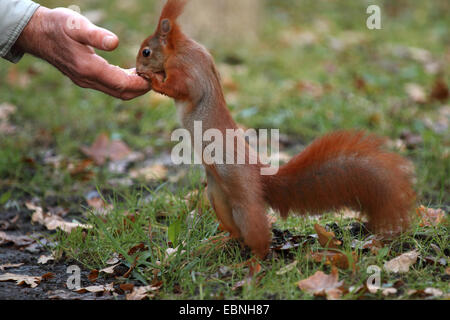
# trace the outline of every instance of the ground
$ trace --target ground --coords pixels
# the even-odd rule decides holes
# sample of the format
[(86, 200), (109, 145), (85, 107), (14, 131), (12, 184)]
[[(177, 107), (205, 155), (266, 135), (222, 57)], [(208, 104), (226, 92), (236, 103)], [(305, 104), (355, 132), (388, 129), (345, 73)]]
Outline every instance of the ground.
[[(226, 33), (207, 18), (184, 20), (194, 35), (211, 50), (220, 71), (229, 108), (237, 122), (248, 128), (277, 128), (281, 134), (281, 158), (285, 160), (300, 151), (316, 137), (337, 129), (361, 129), (387, 137), (387, 147), (411, 160), (415, 167), (417, 202), (411, 231), (393, 242), (377, 243), (366, 233), (361, 220), (351, 212), (331, 213), (315, 218), (291, 217), (285, 222), (272, 213), (274, 240), (270, 256), (264, 261), (245, 263), (252, 255), (237, 242), (222, 243), (217, 221), (203, 194), (206, 179), (199, 166), (175, 166), (170, 162), (171, 134), (178, 125), (173, 101), (152, 93), (129, 102), (123, 102), (94, 91), (78, 88), (48, 64), (27, 55), (17, 66), (0, 60), (0, 233), (0, 265), (20, 263), (24, 265), (0, 270), (0, 277), (7, 273), (41, 276), (51, 272), (53, 276), (33, 288), (11, 282), (0, 282), (0, 299), (123, 299), (132, 297), (158, 299), (315, 299), (332, 298), (336, 291), (309, 291), (299, 282), (319, 273), (334, 275), (333, 267), (338, 267), (338, 296), (345, 299), (448, 299), (449, 264), (448, 212), (450, 204), (450, 145), (448, 88), (450, 55), (448, 1), (375, 1), (381, 6), (382, 30), (368, 30), (366, 4), (352, 1), (267, 1), (254, 1), (246, 15), (238, 10), (239, 6), (222, 8), (222, 15), (250, 18), (227, 21)], [(157, 1), (76, 1), (83, 13), (96, 23), (118, 34), (121, 44), (114, 53), (100, 53), (114, 64), (131, 68), (141, 41), (152, 32), (157, 19)], [(81, 287), (114, 284), (114, 292), (76, 293), (66, 288), (67, 268), (72, 265), (81, 267)], [(413, 252), (408, 273), (386, 272), (385, 263), (408, 252)], [(364, 285), (371, 274), (370, 266), (380, 267), (382, 289), (373, 294)], [(85, 224), (68, 232), (58, 229), (49, 231), (46, 219)], [(338, 251), (325, 250), (318, 240), (323, 232), (335, 243)], [(102, 273), (91, 283), (87, 275), (116, 264), (115, 268)], [(41, 1), (50, 7), (73, 5), (71, 1)], [(95, 149), (100, 140), (109, 144), (113, 152)], [(37, 264), (40, 255), (51, 255), (55, 258), (45, 264)], [(327, 231), (315, 230), (315, 224), (325, 227)], [(25, 237), (6, 240), (5, 235)], [(149, 285), (140, 296), (136, 290)]]

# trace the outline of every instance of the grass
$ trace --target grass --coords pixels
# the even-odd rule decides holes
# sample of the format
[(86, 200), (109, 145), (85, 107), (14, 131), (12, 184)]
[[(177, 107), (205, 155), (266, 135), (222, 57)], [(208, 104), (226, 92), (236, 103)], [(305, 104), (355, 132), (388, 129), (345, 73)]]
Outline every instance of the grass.
[[(204, 240), (218, 234), (218, 225), (210, 208), (199, 200), (187, 204), (184, 197), (194, 190), (202, 191), (204, 178), (200, 169), (194, 166), (183, 180), (147, 183), (137, 180), (133, 186), (111, 185), (111, 179), (128, 176), (111, 172), (107, 166), (89, 168), (93, 175), (86, 181), (71, 173), (70, 164), (75, 165), (84, 159), (79, 146), (91, 144), (100, 132), (106, 132), (114, 138), (123, 140), (134, 150), (145, 151), (149, 159), (157, 159), (171, 151), (170, 133), (178, 127), (173, 102), (150, 94), (129, 102), (122, 102), (93, 91), (77, 88), (52, 67), (31, 57), (26, 57), (16, 66), (0, 60), (0, 103), (8, 102), (18, 107), (10, 121), (18, 128), (14, 134), (0, 136), (0, 194), (10, 193), (9, 200), (39, 199), (44, 207), (56, 205), (70, 208), (70, 215), (79, 220), (81, 214), (95, 227), (86, 234), (79, 230), (68, 235), (55, 233), (60, 249), (68, 257), (91, 269), (103, 268), (113, 253), (122, 253), (127, 264), (132, 264), (135, 257), (128, 255), (128, 249), (143, 242), (148, 249), (139, 255), (139, 264), (132, 274), (132, 281), (151, 283), (156, 278), (164, 283), (156, 298), (219, 299), (307, 299), (314, 298), (297, 289), (296, 283), (320, 270), (329, 272), (329, 266), (307, 259), (307, 253), (320, 247), (316, 242), (304, 246), (283, 257), (278, 256), (262, 262), (262, 277), (258, 284), (233, 290), (233, 286), (248, 275), (247, 267), (238, 265), (250, 257), (248, 252), (234, 242), (223, 247)], [(370, 31), (366, 27), (365, 4), (352, 1), (281, 1), (266, 0), (263, 7), (258, 39), (245, 41), (245, 29), (242, 37), (230, 37), (223, 46), (204, 30), (199, 31), (215, 58), (224, 79), (229, 106), (236, 120), (247, 127), (262, 128), (279, 128), (292, 146), (283, 150), (293, 155), (319, 135), (338, 129), (361, 128), (397, 141), (406, 130), (422, 138), (423, 143), (395, 150), (412, 160), (416, 168), (418, 203), (448, 211), (450, 182), (449, 131), (435, 131), (435, 123), (444, 116), (440, 115), (444, 102), (431, 100), (422, 105), (411, 100), (404, 89), (407, 83), (419, 83), (429, 94), (437, 75), (428, 73), (424, 62), (400, 54), (398, 48), (418, 47), (427, 49), (435, 61), (441, 61), (444, 80), (448, 83), (449, 18), (447, 2), (377, 1), (382, 7), (383, 30)], [(121, 1), (77, 1), (83, 12), (101, 9), (105, 15), (99, 24), (117, 33), (122, 42), (114, 53), (101, 53), (113, 64), (132, 68), (139, 43), (152, 31), (157, 18), (155, 1), (142, 0), (123, 5)], [(371, 265), (383, 266), (383, 262), (415, 247), (423, 257), (430, 255), (449, 261), (448, 221), (436, 227), (421, 227), (416, 223), (410, 233), (390, 244), (376, 254), (358, 252), (356, 271), (340, 270), (339, 277), (349, 286), (358, 286), (367, 280), (367, 267)], [(405, 284), (393, 298), (408, 298), (407, 289), (438, 288), (448, 293), (448, 278), (443, 265), (430, 265), (420, 259), (410, 272), (400, 277), (382, 272), (382, 283), (388, 286), (401, 279)], [(276, 223), (274, 227), (302, 235), (314, 234), (314, 223), (324, 225), (336, 222), (342, 230), (353, 221), (327, 214), (318, 221), (294, 217)], [(87, 192), (98, 189), (114, 208), (105, 221), (91, 213), (84, 199)], [(353, 235), (343, 232), (343, 252), (351, 256)], [(60, 156), (66, 164), (56, 169), (45, 161), (51, 155)], [(294, 260), (298, 261), (296, 267), (281, 276), (275, 273)], [(71, 1), (41, 1), (49, 7), (72, 5)], [(179, 251), (169, 256), (166, 249), (177, 246)], [(365, 298), (386, 298), (379, 294), (368, 294)], [(441, 254), (436, 253), (431, 244), (440, 246)], [(347, 294), (344, 298), (357, 299), (357, 294)], [(135, 215), (126, 221), (126, 213)], [(171, 167), (172, 175), (180, 169)]]

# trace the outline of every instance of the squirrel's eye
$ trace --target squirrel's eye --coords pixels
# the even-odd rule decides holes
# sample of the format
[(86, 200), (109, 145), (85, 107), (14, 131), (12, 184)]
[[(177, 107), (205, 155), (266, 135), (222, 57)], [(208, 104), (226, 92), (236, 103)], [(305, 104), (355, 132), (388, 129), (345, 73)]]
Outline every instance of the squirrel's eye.
[(145, 49), (142, 51), (142, 55), (145, 57), (149, 57), (151, 53), (151, 50), (149, 49)]

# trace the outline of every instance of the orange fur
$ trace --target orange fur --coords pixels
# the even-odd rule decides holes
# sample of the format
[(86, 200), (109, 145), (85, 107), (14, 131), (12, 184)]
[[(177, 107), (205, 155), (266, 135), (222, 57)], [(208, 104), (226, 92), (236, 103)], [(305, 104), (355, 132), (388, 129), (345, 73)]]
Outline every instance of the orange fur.
[(168, 19), (174, 22), (175, 22), (177, 18), (181, 15), (187, 3), (187, 0), (168, 0), (162, 11), (159, 22), (160, 22), (164, 19)]
[[(326, 136), (316, 141), (279, 170), (275, 176), (260, 176), (261, 164), (230, 165), (216, 164), (210, 165), (204, 164), (208, 182), (208, 197), (222, 225), (233, 237), (240, 238), (262, 258), (268, 253), (271, 236), (265, 206), (270, 205), (284, 217), (291, 211), (316, 214), (346, 206), (359, 210), (368, 215), (372, 229), (385, 235), (393, 235), (406, 230), (409, 224), (409, 216), (414, 200), (414, 195), (407, 170), (409, 163), (400, 156), (381, 150), (382, 140), (362, 132), (349, 132), (341, 131)], [(238, 129), (227, 108), (218, 73), (211, 56), (205, 48), (183, 34), (176, 23), (176, 19), (181, 13), (186, 1), (168, 0), (160, 20), (169, 19), (172, 26), (171, 33), (161, 34), (160, 25), (155, 33), (143, 42), (137, 60), (137, 72), (152, 82), (152, 89), (175, 99), (180, 112), (182, 125), (192, 133), (194, 121), (202, 121), (204, 131), (212, 128), (220, 130), (225, 136), (226, 129)], [(152, 50), (152, 56), (143, 57), (141, 53), (146, 47)], [(247, 161), (249, 152), (255, 152), (245, 143)]]
[(366, 135), (362, 132), (340, 131), (328, 135), (315, 141), (307, 148), (279, 170), (276, 176), (265, 176), (264, 186), (266, 201), (284, 217), (291, 211), (302, 213), (320, 213), (331, 210), (346, 207), (361, 211), (368, 216), (371, 229), (376, 232), (387, 236), (394, 235), (406, 230), (409, 225), (411, 212), (415, 197), (414, 192), (411, 187), (410, 163), (398, 155), (380, 150), (383, 140), (372, 135)]

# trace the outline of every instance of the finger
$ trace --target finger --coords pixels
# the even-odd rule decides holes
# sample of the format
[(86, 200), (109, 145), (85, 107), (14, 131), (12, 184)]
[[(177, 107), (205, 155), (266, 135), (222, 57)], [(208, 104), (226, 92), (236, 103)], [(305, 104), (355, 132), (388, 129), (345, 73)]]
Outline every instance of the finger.
[(111, 96), (117, 98), (124, 100), (130, 100), (142, 95), (143, 95), (149, 91), (150, 90), (146, 90), (134, 92), (119, 92), (103, 85), (103, 84), (90, 80), (86, 80), (72, 79), (75, 84), (83, 88), (93, 89), (94, 90), (102, 92)]
[(97, 26), (93, 24), (86, 18), (75, 12), (70, 12), (66, 19), (65, 31), (68, 36), (74, 40), (83, 44), (88, 45), (94, 47), (98, 49), (109, 51), (114, 50), (119, 45), (119, 40), (117, 36), (113, 33), (103, 28)]
[(87, 83), (86, 81), (84, 87), (90, 88), (104, 93), (116, 98), (124, 100), (130, 100), (143, 95), (147, 93), (149, 90), (138, 91), (134, 92), (119, 92), (96, 82), (94, 82), (88, 81)]
[(109, 88), (122, 93), (131, 92), (141, 92), (150, 90), (151, 86), (150, 82), (137, 75), (134, 69), (126, 70), (117, 66), (111, 65), (104, 59), (94, 54), (95, 60), (93, 63), (92, 74), (91, 79)]

